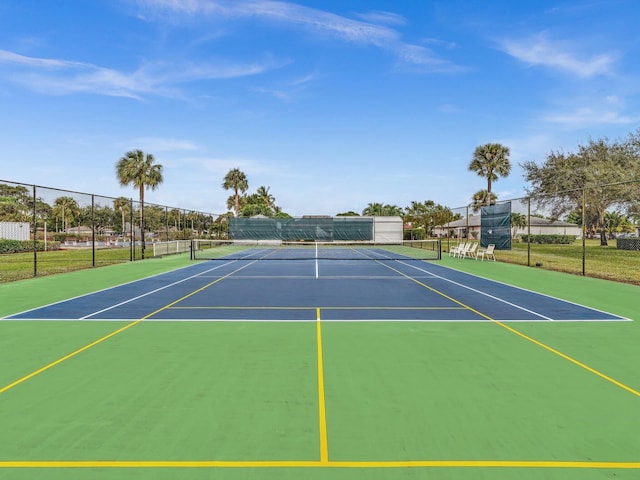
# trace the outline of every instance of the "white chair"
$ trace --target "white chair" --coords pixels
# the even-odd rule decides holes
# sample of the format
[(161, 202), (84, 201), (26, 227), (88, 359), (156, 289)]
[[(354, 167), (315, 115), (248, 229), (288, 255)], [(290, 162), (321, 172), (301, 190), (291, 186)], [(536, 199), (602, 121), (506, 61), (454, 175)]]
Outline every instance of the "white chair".
[(477, 259), (477, 255), (476, 251), (478, 246), (478, 242), (473, 242), (470, 246), (464, 253), (463, 251), (463, 255), (462, 259), (467, 257), (472, 258), (472, 257)]
[(453, 256), (455, 257), (456, 256), (459, 258), (464, 258), (471, 247), (472, 246), (472, 242), (468, 242), (456, 253), (458, 254)]
[(450, 256), (454, 256), (454, 257), (459, 254), (461, 250), (465, 247), (466, 243), (466, 242), (462, 243), (450, 248), (449, 253)]
[(485, 255), (489, 259), (490, 257), (493, 261), (497, 261), (496, 260), (494, 252), (495, 248), (495, 244), (489, 244), (487, 248), (485, 249), (480, 249), (477, 253), (475, 258), (478, 259), (478, 257), (481, 257), (483, 262)]

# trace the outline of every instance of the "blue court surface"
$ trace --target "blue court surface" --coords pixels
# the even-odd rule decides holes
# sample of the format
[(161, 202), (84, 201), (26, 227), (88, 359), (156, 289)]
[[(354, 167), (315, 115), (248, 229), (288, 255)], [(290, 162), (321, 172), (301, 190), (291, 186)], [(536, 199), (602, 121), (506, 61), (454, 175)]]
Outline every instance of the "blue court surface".
[(423, 321), (427, 322), (484, 321), (514, 322), (523, 321), (619, 321), (627, 319), (608, 313), (457, 271), (432, 262), (403, 259), (385, 260), (257, 260), (229, 258), (197, 262), (188, 267), (10, 316), (6, 319), (93, 320), (199, 321), (351, 321)]

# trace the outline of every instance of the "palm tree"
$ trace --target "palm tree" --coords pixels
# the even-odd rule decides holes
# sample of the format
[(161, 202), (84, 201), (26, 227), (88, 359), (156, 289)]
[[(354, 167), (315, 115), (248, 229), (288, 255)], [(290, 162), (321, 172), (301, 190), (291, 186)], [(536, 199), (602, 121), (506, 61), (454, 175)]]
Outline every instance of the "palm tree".
[(510, 153), (509, 148), (497, 143), (490, 143), (477, 147), (474, 152), (472, 160), (469, 165), (469, 170), (475, 172), (482, 177), (487, 178), (487, 191), (488, 193), (486, 205), (490, 205), (492, 190), (492, 182), (497, 180), (500, 176), (505, 177), (509, 175), (511, 169), (511, 165), (508, 158)]
[(121, 231), (123, 235), (123, 240), (125, 236), (125, 228), (126, 230), (125, 223), (126, 225), (125, 219), (125, 215), (129, 213), (130, 209), (130, 200), (122, 196), (117, 198), (113, 201), (114, 209), (120, 212), (121, 216), (121, 226), (122, 230)]
[(269, 193), (270, 187), (260, 186), (256, 192), (261, 201), (268, 210), (274, 209), (275, 205), (275, 197)]
[(140, 150), (133, 150), (126, 153), (116, 164), (116, 173), (119, 181), (122, 186), (127, 186), (131, 184), (139, 189), (140, 209), (140, 219), (142, 250), (142, 259), (144, 259), (145, 251), (144, 224), (144, 190), (149, 188), (154, 191), (163, 181), (162, 171), (163, 167), (159, 164), (154, 164), (155, 159), (152, 154), (146, 154)]
[(511, 217), (512, 238), (515, 239), (518, 228), (524, 228), (528, 225), (527, 217), (524, 215), (519, 213), (513, 212), (510, 217)]
[(77, 201), (73, 198), (68, 196), (57, 197), (54, 203), (52, 213), (57, 216), (61, 216), (63, 231), (66, 231), (70, 224), (80, 213), (80, 208)]
[(248, 189), (248, 181), (246, 176), (239, 168), (234, 168), (227, 173), (225, 177), (222, 185), (225, 190), (234, 190), (233, 200), (234, 198), (234, 204), (235, 216), (238, 217), (240, 212), (240, 192), (245, 193)]
[(363, 217), (364, 216), (382, 216), (383, 209), (384, 207), (382, 203), (376, 203), (378, 202), (374, 203), (369, 203), (362, 212)]
[(477, 212), (483, 206), (492, 205), (496, 204), (497, 200), (497, 196), (493, 193), (489, 194), (487, 190), (482, 189), (474, 194), (472, 198), (472, 207), (474, 212)]

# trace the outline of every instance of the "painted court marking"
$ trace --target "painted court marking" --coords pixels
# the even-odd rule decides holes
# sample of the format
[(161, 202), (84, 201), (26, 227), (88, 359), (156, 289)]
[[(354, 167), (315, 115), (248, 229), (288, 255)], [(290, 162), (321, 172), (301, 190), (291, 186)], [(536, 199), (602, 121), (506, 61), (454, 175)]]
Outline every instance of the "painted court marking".
[[(125, 469), (146, 468), (314, 468), (396, 469), (403, 468), (482, 468), (553, 469), (640, 469), (640, 462), (575, 461), (517, 460), (416, 460), (394, 461), (330, 461), (329, 456), (322, 341), (321, 308), (316, 307), (317, 380), (318, 388), (319, 460), (299, 461), (221, 461), (213, 460), (191, 461), (138, 460), (124, 461), (97, 460), (77, 461), (0, 461), (0, 468), (34, 469), (95, 468)], [(451, 308), (470, 310), (485, 319), (589, 372), (640, 398), (640, 392), (537, 340), (433, 288), (413, 277), (380, 262), (384, 266), (425, 288), (459, 305)], [(225, 275), (220, 277), (168, 304), (80, 348), (0, 389), (1, 394), (22, 383), (146, 320), (167, 309), (187, 309), (200, 307), (179, 307), (177, 304), (248, 267), (253, 261)], [(102, 310), (82, 317), (84, 319), (201, 275), (206, 272), (200, 273)], [(503, 301), (499, 298), (444, 278), (444, 280), (485, 295), (493, 299)], [(263, 307), (201, 307), (215, 308), (262, 309)], [(368, 307), (329, 307), (325, 309), (364, 309)], [(267, 307), (269, 308), (310, 309), (302, 307)], [(552, 320), (544, 316), (523, 308), (527, 312)], [(415, 307), (397, 307), (397, 309), (415, 309)], [(442, 278), (437, 275), (426, 272), (435, 277)], [(508, 302), (503, 302), (512, 306), (519, 307)]]

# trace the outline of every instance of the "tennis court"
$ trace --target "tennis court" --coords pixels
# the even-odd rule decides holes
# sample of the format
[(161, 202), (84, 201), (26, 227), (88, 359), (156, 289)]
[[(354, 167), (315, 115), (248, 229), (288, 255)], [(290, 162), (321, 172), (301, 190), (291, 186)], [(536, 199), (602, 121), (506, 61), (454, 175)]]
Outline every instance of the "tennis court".
[[(434, 262), (398, 249), (341, 247), (326, 254), (299, 248), (279, 249), (264, 246), (220, 251), (205, 261), (184, 261), (182, 266), (103, 288), (87, 288), (49, 296), (60, 300), (34, 302), (34, 307), (3, 314), (0, 331), (0, 478), (132, 478), (155, 479), (298, 478), (543, 479), (640, 478), (640, 379), (637, 373), (637, 323), (630, 307), (605, 309), (597, 300), (584, 302), (489, 278), (511, 275), (500, 263), (445, 258)], [(565, 275), (553, 274), (558, 291), (570, 292)], [(591, 283), (572, 287), (576, 291), (593, 291)], [(47, 285), (65, 289), (64, 282), (45, 281)], [(4, 289), (3, 302), (16, 290)]]

